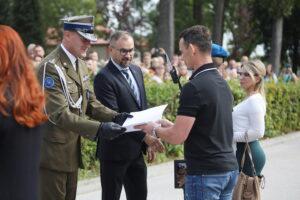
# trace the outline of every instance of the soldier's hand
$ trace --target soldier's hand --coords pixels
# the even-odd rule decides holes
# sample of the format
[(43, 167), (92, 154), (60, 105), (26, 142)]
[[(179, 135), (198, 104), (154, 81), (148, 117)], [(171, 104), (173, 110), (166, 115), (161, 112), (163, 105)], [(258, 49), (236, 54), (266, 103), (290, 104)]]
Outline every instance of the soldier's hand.
[(126, 129), (126, 128), (119, 125), (115, 123), (111, 122), (105, 122), (107, 123), (102, 123), (102, 124), (98, 130), (98, 136), (102, 139), (112, 140), (116, 138), (125, 133)]
[(156, 157), (156, 152), (152, 150), (152, 148), (148, 146), (147, 149), (147, 162), (149, 163), (153, 163), (155, 161)]
[(155, 152), (157, 152), (162, 153), (164, 150), (165, 149), (163, 144), (160, 139), (159, 139), (148, 134), (146, 134), (144, 140), (147, 145)]
[(132, 118), (133, 116), (128, 113), (124, 112), (120, 113), (119, 113), (114, 116), (112, 120), (114, 122), (120, 125), (124, 125), (123, 124), (126, 120), (128, 118)]

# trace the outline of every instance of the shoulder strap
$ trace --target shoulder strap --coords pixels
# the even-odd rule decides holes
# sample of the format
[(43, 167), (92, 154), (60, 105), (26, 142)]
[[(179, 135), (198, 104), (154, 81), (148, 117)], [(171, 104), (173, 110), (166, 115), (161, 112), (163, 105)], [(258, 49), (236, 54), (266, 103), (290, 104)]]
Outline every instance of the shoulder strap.
[(248, 135), (246, 130), (245, 135), (245, 139), (246, 141), (243, 154), (241, 162), (241, 172), (243, 169), (245, 160), (245, 156), (246, 150), (248, 154), (250, 159), (252, 171), (252, 175), (255, 176), (256, 176), (256, 171), (254, 165), (252, 154), (250, 146), (248, 142)]

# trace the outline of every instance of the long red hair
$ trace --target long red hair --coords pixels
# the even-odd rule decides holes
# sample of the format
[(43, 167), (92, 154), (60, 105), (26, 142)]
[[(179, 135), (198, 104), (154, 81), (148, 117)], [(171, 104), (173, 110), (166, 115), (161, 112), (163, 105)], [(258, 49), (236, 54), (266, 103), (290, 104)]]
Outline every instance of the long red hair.
[(26, 49), (18, 33), (8, 26), (0, 25), (0, 111), (2, 114), (7, 116), (12, 115), (15, 120), (20, 124), (29, 127), (34, 127), (42, 123), (47, 119), (47, 115), (42, 112), (45, 104), (45, 96), (42, 91), (34, 71), (32, 63), (28, 56), (27, 57)]

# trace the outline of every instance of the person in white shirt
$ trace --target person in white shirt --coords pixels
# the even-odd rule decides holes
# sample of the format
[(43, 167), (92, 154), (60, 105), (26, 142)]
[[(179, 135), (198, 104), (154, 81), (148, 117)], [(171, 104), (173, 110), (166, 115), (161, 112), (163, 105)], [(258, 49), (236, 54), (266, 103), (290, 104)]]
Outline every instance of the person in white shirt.
[[(238, 71), (240, 83), (241, 88), (245, 90), (246, 94), (246, 98), (240, 103), (233, 108), (233, 129), (234, 133), (233, 142), (234, 149), (236, 149), (236, 157), (240, 166), (243, 153), (246, 140), (246, 133), (251, 150), (256, 171), (259, 176), (265, 164), (266, 159), (265, 154), (259, 143), (258, 139), (264, 137), (265, 125), (266, 103), (264, 89), (264, 83), (263, 79), (266, 73), (265, 67), (263, 63), (259, 60), (255, 60), (243, 63), (239, 72)], [(252, 171), (248, 154), (246, 154), (245, 164), (244, 165), (243, 172), (248, 175), (252, 177)]]

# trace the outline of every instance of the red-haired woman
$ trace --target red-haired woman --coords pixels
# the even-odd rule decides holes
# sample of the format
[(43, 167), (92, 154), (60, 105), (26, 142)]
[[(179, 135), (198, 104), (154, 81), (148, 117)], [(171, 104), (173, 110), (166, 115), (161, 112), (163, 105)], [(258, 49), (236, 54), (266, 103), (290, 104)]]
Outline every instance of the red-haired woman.
[(19, 35), (11, 28), (0, 24), (0, 161), (0, 199), (21, 200), (38, 200), (38, 191), (37, 189), (40, 151), (40, 147), (42, 139), (42, 129), (40, 125), (47, 119), (47, 115), (43, 114), (43, 109), (45, 102), (45, 98), (34, 72), (32, 64), (27, 55), (25, 47)]

